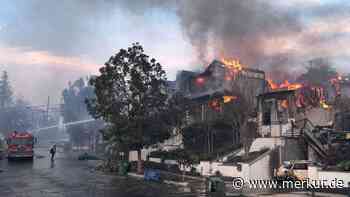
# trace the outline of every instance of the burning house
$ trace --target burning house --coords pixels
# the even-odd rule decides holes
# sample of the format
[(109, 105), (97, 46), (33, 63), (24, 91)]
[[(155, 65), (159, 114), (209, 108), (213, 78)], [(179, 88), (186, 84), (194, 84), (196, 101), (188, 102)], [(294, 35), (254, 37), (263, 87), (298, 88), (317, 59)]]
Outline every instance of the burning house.
[(217, 92), (221, 92), (224, 93), (225, 91), (234, 92), (233, 88), (245, 89), (244, 95), (255, 96), (265, 91), (266, 84), (265, 83), (265, 72), (260, 70), (254, 69), (249, 68), (243, 65), (237, 60), (221, 60), (223, 61), (214, 60), (202, 73), (198, 73), (187, 71), (182, 71), (178, 74), (177, 79), (177, 88), (185, 95), (193, 99), (201, 97), (204, 95), (212, 95)]
[(269, 136), (273, 137), (288, 136), (295, 134), (292, 129), (294, 123), (306, 118), (307, 118), (312, 122), (318, 125), (327, 125), (332, 119), (332, 115), (330, 112), (331, 107), (327, 104), (324, 96), (323, 89), (294, 84), (290, 84), (289, 86), (282, 87), (277, 90), (276, 91), (272, 85), (272, 91), (258, 96), (258, 131), (261, 136)]
[[(255, 109), (256, 105), (256, 96), (265, 92), (267, 85), (265, 78), (265, 74), (263, 71), (249, 68), (243, 65), (238, 61), (234, 60), (221, 60), (223, 61), (214, 60), (203, 72), (197, 73), (186, 71), (180, 72), (177, 77), (177, 89), (193, 101), (194, 104), (189, 112), (188, 121), (190, 123), (196, 123), (200, 122), (210, 124), (218, 119), (223, 119), (223, 116), (228, 113), (228, 107), (234, 103), (243, 101), (252, 109), (245, 109), (247, 111)], [(227, 129), (233, 136), (229, 137), (233, 140), (233, 144), (238, 144), (240, 141), (239, 129), (234, 125), (230, 125)], [(225, 132), (216, 132), (220, 134)]]
[(186, 71), (180, 72), (177, 77), (177, 87), (178, 91), (182, 92), (185, 96), (197, 102), (200, 109), (198, 116), (192, 113), (192, 117), (197, 121), (202, 121), (209, 120), (202, 115), (208, 112), (219, 112), (223, 110), (224, 104), (233, 102), (240, 97), (243, 97), (250, 106), (256, 106), (256, 96), (265, 92), (266, 90), (266, 83), (264, 71), (249, 68), (239, 63), (239, 61), (233, 60), (223, 60), (221, 61), (215, 60), (201, 73), (197, 73)]
[[(313, 86), (303, 81), (299, 83), (293, 83), (285, 81), (279, 85), (266, 77), (264, 71), (248, 68), (237, 61), (215, 60), (201, 73), (183, 71), (178, 74), (176, 82), (176, 90), (192, 100), (191, 108), (188, 112), (187, 120), (189, 129), (182, 133), (181, 144), (184, 148), (188, 148), (196, 154), (208, 153), (208, 158), (202, 158), (195, 168), (203, 175), (211, 175), (218, 170), (223, 176), (242, 177), (247, 180), (257, 178), (264, 178), (269, 179), (276, 175), (279, 168), (286, 162), (301, 160), (306, 160), (328, 164), (330, 160), (335, 160), (328, 136), (333, 124), (335, 111), (334, 100), (340, 96), (347, 96), (347, 84), (339, 80), (335, 81), (326, 80), (323, 86)], [(244, 107), (235, 118), (241, 118), (245, 112), (252, 112), (253, 118), (249, 115), (247, 121), (258, 127), (254, 129), (255, 135), (250, 137), (252, 141), (245, 141), (243, 134), (246, 128), (240, 130), (242, 125), (224, 125), (228, 122), (234, 123), (233, 119), (229, 119), (226, 123), (221, 121), (234, 113), (230, 108)], [(236, 145), (243, 142), (247, 147), (231, 149), (230, 145)], [(344, 122), (345, 116), (339, 116), (339, 121), (344, 128), (349, 126)], [(186, 146), (186, 138), (197, 143), (192, 147)], [(226, 153), (219, 155), (217, 150), (225, 148)], [(323, 172), (317, 171), (321, 176)], [(241, 100), (245, 101), (243, 106)], [(188, 138), (186, 132), (190, 134)]]
[(349, 77), (345, 77), (339, 76), (335, 78), (330, 80), (330, 81), (332, 85), (336, 96), (339, 96), (345, 98), (350, 98), (350, 79)]
[(270, 91), (258, 96), (258, 114), (257, 118), (258, 126), (258, 133), (261, 138), (257, 140), (253, 146), (261, 146), (257, 144), (265, 143), (272, 149), (277, 148), (280, 165), (284, 161), (307, 159), (317, 161), (324, 161), (328, 156), (328, 147), (327, 140), (322, 138), (320, 129), (313, 125), (322, 126), (328, 126), (331, 122), (333, 118), (333, 114), (331, 108), (327, 103), (325, 94), (323, 88), (312, 87), (297, 83), (293, 84), (286, 82), (280, 85), (277, 85), (269, 80), (270, 87)]
[(347, 78), (343, 78), (340, 82), (340, 94), (344, 97), (350, 98), (350, 82), (349, 78), (345, 77)]

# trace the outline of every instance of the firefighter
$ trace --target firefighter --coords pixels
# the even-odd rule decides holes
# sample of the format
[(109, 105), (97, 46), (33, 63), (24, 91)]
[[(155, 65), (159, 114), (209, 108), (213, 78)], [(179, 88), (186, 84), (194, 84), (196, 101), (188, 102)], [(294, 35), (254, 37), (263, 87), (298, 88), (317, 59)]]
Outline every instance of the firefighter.
[(54, 159), (56, 151), (56, 145), (53, 145), (50, 150), (51, 157), (51, 161), (54, 161)]

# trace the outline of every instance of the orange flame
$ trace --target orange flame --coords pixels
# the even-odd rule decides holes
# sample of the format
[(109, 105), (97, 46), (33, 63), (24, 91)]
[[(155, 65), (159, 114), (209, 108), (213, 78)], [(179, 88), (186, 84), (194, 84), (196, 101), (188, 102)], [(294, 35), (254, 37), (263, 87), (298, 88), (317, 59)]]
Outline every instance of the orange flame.
[(325, 100), (321, 99), (323, 100), (320, 100), (320, 104), (323, 109), (329, 109), (332, 107), (326, 103)]
[(284, 100), (281, 102), (281, 106), (286, 109), (288, 108), (289, 104), (288, 105), (288, 100)]
[(332, 84), (335, 89), (337, 97), (338, 96), (342, 95), (341, 94), (341, 90), (340, 81), (342, 81), (342, 78), (343, 77), (340, 76), (330, 79), (331, 84)]
[(227, 81), (231, 81), (235, 79), (237, 74), (242, 71), (242, 70), (244, 66), (238, 61), (240, 60), (230, 59), (226, 59), (222, 58), (221, 60), (227, 70), (226, 71), (225, 76), (225, 80)]
[(228, 59), (222, 58), (221, 60), (225, 65), (228, 68), (233, 70), (240, 71), (242, 70), (244, 66), (241, 64), (240, 64), (239, 60), (232, 59)]
[(224, 103), (228, 103), (237, 99), (239, 97), (235, 96), (223, 96), (223, 101)]
[(267, 80), (269, 84), (269, 86), (270, 86), (272, 90), (278, 89), (279, 88), (278, 83), (277, 85), (274, 81), (273, 83), (273, 80), (269, 79)]
[(299, 89), (303, 87), (303, 85), (299, 83), (291, 83), (287, 80), (286, 80), (281, 84), (278, 85), (278, 84), (274, 82), (270, 79), (266, 80), (268, 81), (269, 85), (270, 86), (272, 90), (281, 89), (295, 90)]

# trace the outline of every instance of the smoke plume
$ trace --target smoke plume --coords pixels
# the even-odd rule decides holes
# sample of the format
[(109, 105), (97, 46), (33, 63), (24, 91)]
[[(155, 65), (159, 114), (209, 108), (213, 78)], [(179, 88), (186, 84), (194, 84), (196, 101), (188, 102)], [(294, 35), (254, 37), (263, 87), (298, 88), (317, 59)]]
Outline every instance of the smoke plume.
[(275, 8), (271, 4), (257, 0), (246, 0), (242, 1), (222, 0), (218, 1), (206, 0), (194, 0), (190, 1), (183, 1), (179, 2), (178, 15), (181, 20), (181, 24), (185, 33), (188, 37), (198, 53), (198, 57), (202, 60), (210, 60), (210, 57), (215, 57), (238, 58), (245, 63), (251, 65), (259, 65), (271, 58), (279, 60), (279, 57), (270, 57), (265, 52), (265, 40), (273, 39), (282, 35), (284, 36), (301, 31), (301, 26), (297, 17), (288, 12), (284, 12)]
[[(348, 47), (350, 40), (350, 15), (348, 11), (350, 7), (350, 3), (331, 3), (320, 6), (317, 0), (290, 0), (286, 1), (262, 0), (109, 0), (62, 0), (58, 2), (53, 0), (28, 0), (24, 1), (3, 1), (0, 8), (0, 48), (6, 49), (5, 54), (0, 60), (0, 64), (6, 64), (4, 68), (10, 70), (14, 79), (21, 79), (19, 70), (25, 68), (39, 79), (44, 77), (52, 76), (50, 83), (57, 83), (54, 88), (56, 98), (60, 94), (58, 89), (68, 80), (75, 80), (65, 76), (77, 62), (79, 71), (75, 71), (74, 77), (88, 74), (92, 70), (90, 65), (101, 64), (114, 52), (120, 48), (124, 48), (132, 42), (140, 41), (148, 49), (153, 47), (153, 42), (158, 48), (158, 54), (174, 61), (174, 67), (185, 62), (191, 65), (191, 60), (195, 59), (194, 64), (206, 65), (214, 59), (227, 58), (239, 59), (245, 65), (275, 72), (274, 76), (287, 78), (286, 73), (290, 75), (292, 66), (304, 67), (300, 64), (316, 57), (325, 57), (343, 63), (343, 68), (348, 68), (347, 63), (350, 59), (350, 51)], [(181, 55), (171, 54), (179, 48), (184, 52), (184, 44), (181, 36), (164, 36), (164, 32), (171, 35), (178, 30), (178, 23), (185, 38), (191, 45), (195, 54)], [(168, 21), (177, 27), (171, 30), (158, 30), (165, 25), (154, 26), (158, 21), (153, 18), (160, 13), (166, 16), (176, 16)], [(30, 67), (22, 66), (29, 61), (33, 61), (28, 65), (33, 65), (46, 59), (39, 68), (40, 73), (31, 71)], [(173, 46), (169, 39), (180, 40), (182, 47)], [(39, 92), (45, 92), (48, 87), (34, 89)], [(66, 69), (56, 69), (63, 61)], [(37, 54), (45, 57), (37, 61)], [(84, 65), (85, 71), (81, 71), (80, 65)], [(165, 53), (166, 48), (174, 48)], [(179, 57), (183, 58), (188, 60), (180, 61)], [(294, 7), (293, 2), (300, 2)], [(5, 5), (11, 5), (8, 10)], [(58, 65), (51, 65), (54, 61)], [(144, 42), (151, 39), (149, 43)]]

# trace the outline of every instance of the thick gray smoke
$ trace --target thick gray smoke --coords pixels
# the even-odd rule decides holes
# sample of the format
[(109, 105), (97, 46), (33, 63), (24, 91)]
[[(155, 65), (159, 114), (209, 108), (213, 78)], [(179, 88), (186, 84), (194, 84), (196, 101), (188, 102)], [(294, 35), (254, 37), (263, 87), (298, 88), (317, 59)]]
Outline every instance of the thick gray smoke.
[(174, 10), (179, 18), (181, 26), (185, 36), (194, 47), (198, 62), (205, 65), (209, 63), (215, 58), (233, 58), (238, 59), (245, 64), (251, 67), (257, 67), (263, 69), (272, 70), (279, 73), (288, 73), (285, 69), (296, 61), (294, 54), (284, 53), (266, 53), (265, 49), (271, 46), (266, 46), (266, 40), (272, 40), (276, 38), (285, 37), (301, 32), (303, 28), (296, 13), (273, 5), (273, 1), (251, 0), (214, 0), (188, 0), (169, 1), (149, 0), (133, 4), (128, 1), (120, 1), (122, 6), (137, 13), (139, 13), (150, 8), (165, 8)]
[[(264, 52), (264, 40), (301, 31), (301, 25), (297, 17), (288, 12), (278, 10), (268, 3), (258, 0), (246, 0), (242, 1), (228, 0), (221, 0), (217, 1), (207, 0), (192, 0), (190, 1), (183, 1), (179, 2), (178, 14), (181, 20), (181, 24), (186, 34), (197, 51), (200, 59), (206, 60), (211, 50), (214, 57), (239, 58), (245, 63), (251, 65), (259, 65), (269, 59)], [(271, 57), (275, 59), (280, 57)]]
[[(291, 54), (266, 53), (266, 40), (271, 40), (296, 34), (304, 30), (300, 15), (305, 14), (305, 9), (288, 10), (276, 5), (276, 1), (262, 0), (145, 0), (141, 1), (123, 0), (74, 0), (63, 0), (56, 4), (54, 1), (29, 0), (16, 3), (16, 8), (21, 13), (17, 19), (17, 24), (4, 35), (2, 35), (9, 44), (29, 46), (35, 49), (52, 51), (57, 54), (72, 55), (85, 53), (90, 50), (90, 46), (98, 46), (99, 38), (99, 32), (104, 30), (99, 25), (101, 21), (106, 21), (112, 15), (121, 11), (140, 16), (151, 9), (156, 8), (176, 13), (179, 18), (182, 29), (189, 41), (195, 49), (199, 60), (203, 63), (220, 57), (238, 58), (245, 64), (258, 67), (269, 64), (273, 68), (293, 62), (295, 57)], [(314, 13), (321, 16), (340, 13), (333, 10), (340, 6), (312, 7)], [(305, 39), (306, 42), (315, 39)], [(340, 14), (344, 15), (344, 8)]]
[[(180, 23), (184, 33), (191, 43), (195, 50), (198, 56), (198, 60), (204, 63), (213, 59), (211, 58), (239, 58), (245, 63), (251, 65), (258, 65), (268, 61), (272, 63), (271, 59), (276, 59), (276, 62), (281, 62), (280, 56), (268, 57), (264, 52), (264, 40), (271, 39), (282, 36), (287, 36), (302, 30), (302, 25), (295, 13), (284, 9), (280, 9), (272, 4), (273, 1), (251, 0), (181, 0), (174, 1), (160, 0), (150, 0), (134, 3), (128, 1), (120, 0), (121, 5), (126, 8), (139, 13), (150, 8), (168, 8), (175, 10), (180, 20)], [(286, 53), (281, 56), (286, 56)]]
[[(272, 40), (301, 32), (305, 28), (299, 16), (311, 11), (304, 8), (283, 9), (276, 5), (276, 1), (268, 0), (145, 0), (141, 1), (131, 0), (64, 0), (57, 2), (50, 0), (45, 1), (39, 0), (31, 0), (29, 1), (17, 1), (16, 8), (19, 13), (14, 24), (10, 24), (5, 33), (0, 36), (11, 45), (28, 46), (36, 50), (47, 50), (59, 54), (71, 56), (88, 52), (92, 46), (99, 46), (103, 40), (98, 34), (106, 27), (99, 26), (100, 22), (108, 20), (115, 12), (129, 12), (127, 16), (118, 20), (127, 20), (131, 14), (140, 16), (151, 9), (156, 8), (176, 12), (184, 33), (194, 47), (200, 62), (210, 61), (214, 58), (227, 57), (238, 58), (245, 63), (252, 66), (275, 65), (287, 64), (295, 59), (294, 54), (276, 54), (266, 53), (266, 40)], [(347, 11), (350, 5), (337, 4), (332, 6), (315, 6), (311, 12), (322, 17), (330, 14), (343, 16)], [(321, 38), (306, 38), (305, 42), (315, 41), (323, 42)], [(123, 28), (118, 26), (114, 28)]]
[[(326, 32), (317, 32), (318, 26), (314, 30), (310, 20), (325, 22), (326, 25), (331, 25), (335, 22), (350, 17), (348, 11), (350, 7), (350, 3), (341, 3), (329, 4), (321, 6), (317, 3), (292, 7), (287, 8), (282, 6), (277, 1), (269, 0), (188, 0), (169, 1), (149, 0), (139, 4), (132, 4), (128, 3), (124, 4), (127, 8), (138, 11), (152, 7), (169, 8), (173, 8), (179, 18), (182, 29), (197, 53), (197, 60), (203, 64), (207, 64), (215, 58), (232, 58), (239, 59), (246, 65), (263, 69), (276, 78), (285, 79), (287, 78), (292, 79), (309, 60), (320, 57), (334, 59), (339, 59), (339, 54), (327, 46), (334, 46), (335, 42), (342, 43), (342, 39), (346, 40), (347, 34), (342, 34), (336, 31), (342, 31), (341, 27), (333, 32), (326, 30)], [(287, 49), (280, 45), (280, 41), (297, 46)], [(306, 18), (310, 22), (305, 22)]]
[[(0, 24), (0, 44), (10, 47), (21, 47), (21, 50), (50, 52), (50, 54), (65, 57), (83, 56), (100, 64), (117, 48), (124, 47), (126, 43), (138, 41), (149, 38), (143, 34), (142, 29), (153, 29), (146, 17), (155, 10), (168, 13), (172, 13), (177, 16), (185, 38), (191, 43), (196, 54), (197, 63), (207, 64), (215, 58), (239, 58), (242, 63), (252, 67), (256, 67), (281, 73), (289, 73), (291, 67), (319, 55), (325, 56), (330, 55), (347, 63), (350, 59), (349, 53), (345, 50), (340, 54), (338, 48), (347, 48), (348, 38), (348, 30), (338, 33), (338, 28), (334, 27), (334, 35), (324, 35), (320, 36), (305, 30), (310, 24), (305, 24), (304, 15), (313, 16), (308, 20), (319, 19), (324, 22), (323, 17), (335, 17), (336, 21), (349, 17), (350, 4), (340, 3), (325, 6), (303, 7), (294, 7), (290, 10), (277, 6), (278, 0), (62, 0), (58, 1), (50, 0), (28, 0), (24, 1), (8, 1), (13, 10), (5, 17), (6, 24)], [(52, 76), (50, 83), (52, 87), (38, 87), (37, 91), (52, 94), (53, 89), (57, 92), (68, 79), (73, 80), (66, 70), (57, 68), (41, 67), (35, 74), (37, 78)], [(278, 50), (279, 46), (272, 46), (270, 40), (287, 40), (298, 36), (296, 50)], [(20, 79), (18, 68), (26, 68), (29, 73), (33, 73), (32, 69), (19, 64), (15, 67), (7, 64), (11, 76), (16, 79)], [(130, 39), (124, 42), (114, 43), (119, 36), (117, 32), (127, 32), (121, 40)], [(74, 77), (86, 75), (88, 71), (83, 72), (80, 68), (74, 72)], [(328, 20), (324, 26), (333, 25), (333, 20)], [(3, 8), (6, 3), (1, 3), (0, 12), (8, 10)], [(139, 35), (138, 28), (132, 27), (140, 27), (141, 32)], [(168, 23), (175, 23), (172, 18)], [(166, 40), (159, 40), (160, 45)], [(170, 30), (167, 34), (173, 34)], [(130, 31), (134, 33), (129, 35)]]

